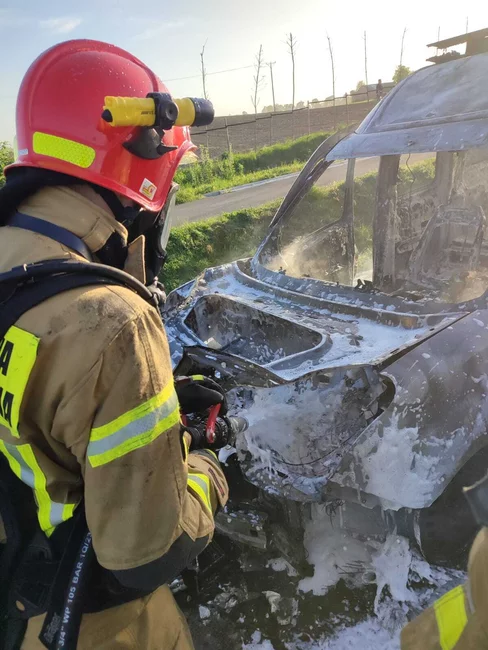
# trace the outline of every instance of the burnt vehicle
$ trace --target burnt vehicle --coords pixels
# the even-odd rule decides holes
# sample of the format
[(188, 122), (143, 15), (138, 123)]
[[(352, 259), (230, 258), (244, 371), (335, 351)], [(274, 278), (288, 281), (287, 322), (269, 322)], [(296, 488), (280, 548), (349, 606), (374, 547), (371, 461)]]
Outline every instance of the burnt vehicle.
[[(207, 270), (169, 295), (164, 314), (175, 371), (180, 374), (203, 373), (214, 377), (230, 390), (233, 410), (248, 419), (249, 429), (237, 438), (231, 504), (218, 518), (217, 529), (238, 542), (265, 550), (272, 545), (294, 563), (306, 560), (301, 543), (304, 524), (314, 502), (325, 503), (334, 524), (359, 537), (382, 539), (391, 530), (410, 537), (429, 561), (442, 562), (460, 556), (472, 538), (476, 527), (460, 489), (485, 474), (488, 458), (488, 234), (486, 230), (488, 196), (488, 53), (458, 58), (417, 71), (392, 90), (352, 133), (332, 136), (315, 151), (283, 201), (254, 257)], [(346, 179), (331, 186), (328, 179), (343, 173)]]

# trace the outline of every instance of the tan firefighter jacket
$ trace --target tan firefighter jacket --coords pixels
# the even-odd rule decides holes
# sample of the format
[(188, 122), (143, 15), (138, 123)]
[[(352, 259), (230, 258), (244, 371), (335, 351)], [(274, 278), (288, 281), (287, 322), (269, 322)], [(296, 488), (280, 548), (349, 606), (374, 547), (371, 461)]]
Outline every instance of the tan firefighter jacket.
[[(0, 451), (6, 456), (12, 470), (34, 490), (40, 526), (48, 537), (60, 523), (70, 518), (84, 496), (87, 520), (98, 561), (109, 570), (132, 569), (161, 557), (184, 531), (193, 539), (213, 535), (213, 511), (227, 500), (227, 485), (218, 464), (203, 456), (187, 454), (180, 434), (179, 411), (166, 336), (157, 310), (127, 288), (115, 286), (77, 288), (51, 298), (23, 315), (0, 343)], [(126, 238), (126, 230), (108, 213), (71, 188), (45, 188), (21, 205), (18, 211), (55, 223), (80, 237), (94, 254), (116, 230)], [(78, 255), (57, 242), (35, 233), (12, 227), (2, 227), (0, 239), (0, 273), (24, 263), (61, 258), (82, 260)], [(143, 281), (143, 242), (141, 237), (131, 245), (126, 270)]]
[(401, 650), (484, 650), (488, 648), (488, 528), (483, 528), (476, 538), (470, 553), (468, 568), (469, 581), (448, 592), (404, 628), (401, 637)]

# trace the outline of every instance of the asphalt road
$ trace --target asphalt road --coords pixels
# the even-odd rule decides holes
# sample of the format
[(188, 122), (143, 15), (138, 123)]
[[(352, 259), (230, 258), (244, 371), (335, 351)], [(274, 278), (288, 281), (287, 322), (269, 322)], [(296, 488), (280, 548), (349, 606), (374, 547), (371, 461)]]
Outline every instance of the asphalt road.
[[(195, 201), (175, 206), (173, 225), (177, 226), (187, 222), (202, 220), (227, 212), (231, 212), (241, 209), (259, 206), (271, 201), (284, 197), (296, 178), (297, 174), (292, 177), (277, 178), (271, 181), (212, 197), (208, 197)], [(332, 165), (318, 181), (318, 185), (328, 185), (345, 179), (347, 163), (341, 161)], [(379, 157), (356, 159), (356, 175), (361, 175), (378, 169)], [(431, 156), (431, 154), (412, 154), (408, 163), (413, 164)], [(402, 163), (406, 161), (406, 156), (402, 158)]]

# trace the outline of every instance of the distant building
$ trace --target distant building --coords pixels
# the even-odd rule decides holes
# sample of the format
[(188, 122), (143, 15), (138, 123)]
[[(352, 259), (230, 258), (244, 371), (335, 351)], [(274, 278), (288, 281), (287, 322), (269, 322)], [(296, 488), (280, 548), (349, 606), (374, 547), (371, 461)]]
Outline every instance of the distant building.
[[(350, 96), (353, 103), (370, 100), (376, 99), (376, 83), (372, 84), (362, 85), (356, 90), (350, 92)], [(396, 85), (392, 82), (383, 82), (383, 93), (386, 94)]]

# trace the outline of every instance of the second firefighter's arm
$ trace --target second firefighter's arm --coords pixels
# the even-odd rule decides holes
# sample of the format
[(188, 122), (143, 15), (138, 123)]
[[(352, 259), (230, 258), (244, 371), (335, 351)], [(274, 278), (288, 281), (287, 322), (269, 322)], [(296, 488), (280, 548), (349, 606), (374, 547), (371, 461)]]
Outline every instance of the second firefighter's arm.
[(202, 551), (213, 535), (214, 527), (213, 516), (218, 506), (224, 505), (228, 496), (227, 485), (219, 464), (213, 454), (205, 452), (188, 453), (180, 425), (179, 408), (174, 386), (169, 350), (165, 334), (155, 310), (148, 309), (125, 325), (105, 351), (102, 357), (70, 401), (71, 412), (94, 414), (87, 440), (86, 434), (79, 437), (71, 449), (84, 465), (85, 505), (88, 526), (92, 534), (95, 553), (101, 565), (113, 571), (122, 584), (139, 589), (152, 590), (175, 577)]

